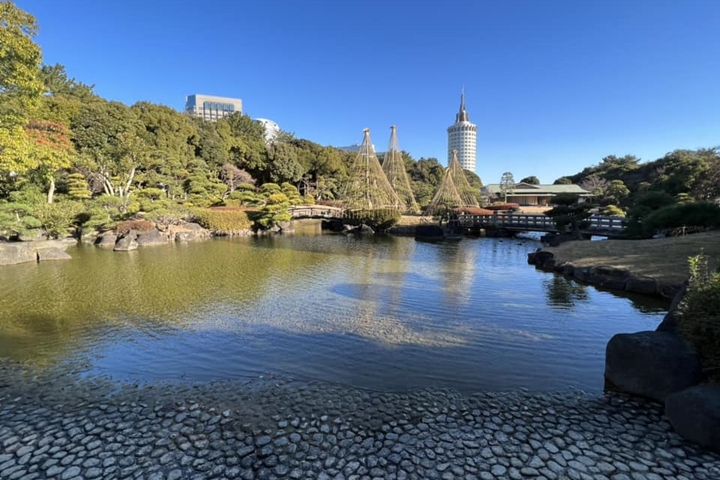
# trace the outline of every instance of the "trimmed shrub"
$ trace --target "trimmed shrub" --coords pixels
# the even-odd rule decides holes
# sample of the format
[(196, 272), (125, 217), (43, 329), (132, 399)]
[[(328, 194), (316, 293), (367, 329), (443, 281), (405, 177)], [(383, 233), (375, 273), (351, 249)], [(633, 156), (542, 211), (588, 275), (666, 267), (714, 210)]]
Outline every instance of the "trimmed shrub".
[(197, 212), (197, 220), (200, 225), (208, 229), (214, 233), (224, 235), (230, 235), (243, 232), (251, 228), (252, 222), (248, 217), (247, 212), (243, 209), (228, 207), (219, 207), (210, 209), (202, 209)]
[(33, 209), (32, 216), (39, 220), (42, 226), (45, 230), (48, 238), (56, 238), (63, 237), (69, 233), (70, 228), (76, 225), (76, 216), (83, 211), (83, 206), (80, 202), (74, 201), (66, 201), (61, 203), (43, 204), (36, 205)]
[(177, 225), (184, 222), (194, 220), (195, 216), (195, 212), (192, 208), (182, 205), (174, 203), (170, 203), (167, 207), (157, 209), (147, 213), (145, 216), (146, 219), (160, 225)]
[(689, 258), (690, 274), (688, 289), (678, 309), (679, 331), (697, 350), (701, 358), (703, 366), (710, 380), (716, 383), (720, 383), (720, 273), (710, 271), (707, 256), (701, 255)]
[(706, 229), (720, 228), (720, 205), (710, 202), (696, 202), (692, 203), (675, 204), (663, 207), (648, 214), (641, 222), (645, 234), (650, 235), (660, 230), (668, 230), (683, 227), (698, 227)]
[(155, 227), (155, 223), (145, 220), (126, 220), (128, 221), (123, 221), (117, 224), (115, 230), (118, 235), (125, 234), (132, 230), (140, 233), (150, 231)]
[(614, 216), (625, 217), (625, 212), (619, 207), (615, 205), (610, 204), (605, 206), (601, 208), (600, 213), (606, 216)]
[(345, 221), (350, 224), (356, 225), (365, 224), (376, 230), (382, 231), (387, 229), (396, 224), (401, 218), (402, 214), (400, 210), (385, 208), (383, 209), (373, 209), (346, 211), (345, 216)]

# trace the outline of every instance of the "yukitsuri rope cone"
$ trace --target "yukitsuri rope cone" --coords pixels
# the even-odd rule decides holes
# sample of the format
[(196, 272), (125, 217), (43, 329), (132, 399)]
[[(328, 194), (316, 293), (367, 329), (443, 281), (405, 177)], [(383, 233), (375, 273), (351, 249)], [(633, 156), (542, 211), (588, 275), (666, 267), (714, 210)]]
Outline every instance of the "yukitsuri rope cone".
[(350, 167), (348, 180), (343, 190), (341, 200), (345, 208), (349, 210), (370, 210), (386, 208), (391, 209), (398, 209), (402, 202), (388, 180), (377, 157), (370, 139), (370, 129), (364, 129), (364, 138), (355, 161)]
[(394, 189), (401, 202), (397, 207), (401, 211), (412, 213), (419, 213), (419, 208), (412, 191), (402, 155), (399, 147), (396, 132), (396, 125), (391, 126), (391, 134), (389, 147), (382, 164), (382, 168), (389, 182)]
[(453, 150), (453, 157), (449, 165), (448, 169), (451, 173), (452, 178), (462, 202), (461, 207), (479, 207), (479, 202), (476, 194), (465, 176), (464, 171), (457, 158), (457, 150)]
[(446, 170), (440, 186), (424, 213), (426, 215), (434, 215), (458, 208), (465, 207), (479, 207), (479, 203), (472, 190), (457, 159), (457, 150), (453, 150), (453, 157), (448, 168)]

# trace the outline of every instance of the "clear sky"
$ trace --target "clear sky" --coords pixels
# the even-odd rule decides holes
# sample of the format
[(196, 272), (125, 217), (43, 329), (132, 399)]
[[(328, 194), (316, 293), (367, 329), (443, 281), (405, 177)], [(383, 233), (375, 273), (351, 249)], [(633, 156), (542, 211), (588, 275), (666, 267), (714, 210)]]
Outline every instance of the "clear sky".
[(446, 164), (447, 127), (454, 122), (463, 84), (470, 120), (478, 125), (477, 172), (485, 183), (498, 183), (503, 172), (511, 171), (516, 179), (535, 174), (544, 184), (597, 163), (606, 155), (633, 154), (648, 162), (676, 149), (720, 146), (720, 0), (362, 0), (16, 0), (17, 5), (37, 17), (41, 30), (37, 39), (47, 64), (62, 63), (71, 77), (93, 85), (99, 96), (129, 104), (145, 100), (182, 110), (187, 94), (198, 93), (242, 98), (245, 114), (275, 120), (282, 129), (324, 145), (343, 146), (359, 143), (367, 126), (377, 150), (386, 150), (391, 125), (396, 124), (400, 147), (415, 157), (435, 157)]

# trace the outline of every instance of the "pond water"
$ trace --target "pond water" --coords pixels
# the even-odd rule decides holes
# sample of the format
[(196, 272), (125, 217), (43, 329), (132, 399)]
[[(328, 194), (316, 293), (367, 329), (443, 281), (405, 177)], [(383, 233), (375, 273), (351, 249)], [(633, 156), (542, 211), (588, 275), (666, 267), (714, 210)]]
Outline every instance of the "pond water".
[(466, 239), (456, 244), (424, 244), (409, 238), (385, 236), (362, 238), (320, 234), (318, 223), (307, 222), (294, 236), (230, 239), (144, 248), (133, 252), (112, 252), (89, 246), (68, 249), (74, 260), (0, 267), (0, 355), (48, 369), (78, 365), (86, 375), (104, 375), (121, 381), (144, 382), (256, 378), (270, 375), (341, 383), (361, 388), (398, 391), (425, 387), (446, 387), (468, 392), (525, 388), (536, 391), (575, 387), (592, 392), (602, 391), (605, 345), (613, 333), (655, 329), (667, 309), (668, 303), (644, 297), (618, 296), (528, 266), (526, 255), (541, 245), (534, 239)]

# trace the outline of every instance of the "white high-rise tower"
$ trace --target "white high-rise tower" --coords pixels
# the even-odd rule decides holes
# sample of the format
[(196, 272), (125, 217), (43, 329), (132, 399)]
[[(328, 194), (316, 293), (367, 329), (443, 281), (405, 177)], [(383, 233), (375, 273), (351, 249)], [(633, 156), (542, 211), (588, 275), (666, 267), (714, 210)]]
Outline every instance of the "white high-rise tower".
[(469, 170), (475, 173), (476, 165), (476, 148), (477, 126), (469, 121), (469, 116), (465, 108), (465, 104), (464, 87), (461, 94), (461, 99), (460, 108), (454, 124), (447, 129), (448, 133), (448, 166), (453, 157), (453, 150), (457, 150), (457, 158), (463, 169)]

